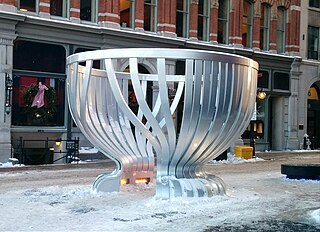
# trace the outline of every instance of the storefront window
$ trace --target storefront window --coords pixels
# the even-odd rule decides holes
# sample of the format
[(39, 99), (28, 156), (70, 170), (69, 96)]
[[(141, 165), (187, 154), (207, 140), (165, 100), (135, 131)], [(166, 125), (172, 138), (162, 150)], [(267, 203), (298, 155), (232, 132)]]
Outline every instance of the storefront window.
[(12, 126), (64, 126), (65, 104), (65, 61), (66, 54), (65, 50), (62, 46), (49, 44), (39, 43), (27, 41), (18, 41), (14, 44), (13, 55), (13, 78), (12, 117)]
[(258, 88), (270, 89), (269, 88), (269, 72), (267, 71), (259, 70), (258, 77), (258, 85), (257, 83)]
[(65, 78), (52, 78), (29, 75), (14, 75), (13, 84), (13, 103), (12, 108), (13, 114), (12, 121), (12, 125), (19, 126), (63, 126), (64, 122), (65, 92)]

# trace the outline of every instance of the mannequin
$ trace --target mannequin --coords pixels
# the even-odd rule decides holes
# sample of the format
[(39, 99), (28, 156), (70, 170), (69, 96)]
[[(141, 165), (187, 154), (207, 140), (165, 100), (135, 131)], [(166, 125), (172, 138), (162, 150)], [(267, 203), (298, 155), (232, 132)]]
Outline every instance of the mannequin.
[(45, 90), (49, 90), (48, 89), (44, 84), (43, 85), (41, 81), (39, 81), (38, 84), (39, 89), (35, 97), (34, 98), (32, 105), (32, 107), (36, 106), (38, 108), (42, 108), (40, 107), (44, 106), (44, 94)]

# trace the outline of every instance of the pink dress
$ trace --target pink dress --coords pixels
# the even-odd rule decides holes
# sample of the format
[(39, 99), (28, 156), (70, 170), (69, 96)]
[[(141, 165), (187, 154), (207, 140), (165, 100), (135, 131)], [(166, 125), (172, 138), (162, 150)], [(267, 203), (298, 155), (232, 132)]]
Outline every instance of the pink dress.
[(35, 97), (34, 98), (32, 105), (32, 107), (36, 106), (38, 108), (42, 108), (40, 107), (44, 106), (44, 94), (45, 90), (49, 90), (48, 89), (45, 85), (39, 84), (39, 89)]

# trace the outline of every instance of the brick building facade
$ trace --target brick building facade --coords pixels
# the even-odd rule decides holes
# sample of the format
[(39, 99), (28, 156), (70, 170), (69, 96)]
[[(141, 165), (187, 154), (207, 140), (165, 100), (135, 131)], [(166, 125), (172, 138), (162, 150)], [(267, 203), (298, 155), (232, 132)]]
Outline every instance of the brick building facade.
[[(258, 116), (254, 124), (257, 150), (268, 150), (299, 149), (298, 127), (296, 112), (291, 105), (297, 97), (294, 93), (298, 92), (299, 69), (301, 60), (299, 57), (301, 4), (301, 0), (131, 0), (17, 0), (0, 0), (0, 44), (1, 48), (0, 71), (0, 87), (6, 89), (6, 80), (13, 79), (13, 94), (11, 100), (2, 91), (0, 99), (0, 140), (0, 161), (10, 156), (11, 145), (16, 146), (15, 141), (21, 137), (44, 138), (72, 137), (82, 135), (73, 124), (68, 112), (64, 90), (65, 70), (61, 72), (61, 67), (65, 67), (65, 59), (68, 55), (78, 52), (96, 49), (136, 47), (158, 47), (199, 49), (233, 53), (249, 57), (259, 62), (260, 66), (259, 90), (268, 93), (265, 100), (257, 99)], [(25, 110), (26, 89), (31, 91), (30, 87), (36, 84), (39, 79), (44, 80), (47, 85), (53, 88), (57, 105), (52, 107), (55, 113), (49, 121), (38, 121), (49, 114), (32, 113), (39, 116), (36, 122)], [(153, 63), (145, 60), (142, 66), (148, 72), (153, 73)], [(241, 136), (246, 144), (248, 141), (248, 131)], [(173, 71), (177, 69), (176, 64), (168, 68)], [(86, 144), (84, 138), (81, 143)]]

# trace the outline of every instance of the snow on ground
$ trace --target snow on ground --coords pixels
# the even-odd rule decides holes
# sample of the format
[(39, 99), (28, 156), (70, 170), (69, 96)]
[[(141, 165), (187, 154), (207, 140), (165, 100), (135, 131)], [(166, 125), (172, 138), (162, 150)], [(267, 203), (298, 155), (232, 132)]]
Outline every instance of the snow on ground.
[[(54, 186), (42, 188), (33, 188), (25, 190), (0, 193), (0, 231), (135, 231), (251, 231), (262, 230), (266, 227), (275, 231), (315, 231), (320, 230), (320, 208), (307, 209), (295, 213), (292, 208), (286, 208), (290, 213), (286, 215), (280, 213), (286, 209), (279, 209), (279, 204), (283, 204), (283, 198), (270, 195), (264, 196), (248, 189), (229, 189), (226, 196), (216, 196), (211, 198), (189, 199), (179, 198), (171, 200), (162, 200), (154, 198), (155, 184), (138, 186), (123, 186), (121, 193), (97, 193), (91, 190), (90, 186), (85, 185), (69, 186)], [(296, 217), (297, 221), (292, 226), (293, 230), (288, 230), (287, 220)], [(319, 187), (320, 182), (307, 183)], [(277, 182), (284, 181), (278, 177)], [(294, 216), (297, 213), (299, 217)]]
[[(79, 185), (39, 187), (32, 186), (28, 189), (4, 192), (0, 192), (0, 231), (163, 231), (200, 231), (204, 232), (215, 231), (312, 231), (320, 231), (320, 204), (318, 200), (320, 195), (320, 181), (298, 180), (291, 180), (284, 177), (277, 172), (265, 172), (236, 176), (227, 173), (223, 178), (229, 185), (226, 196), (217, 196), (210, 198), (180, 198), (168, 200), (155, 199), (155, 184), (135, 186), (129, 185), (123, 186), (120, 193), (97, 193), (92, 190), (90, 185)], [(211, 161), (213, 165), (227, 164), (239, 167), (238, 163), (265, 161), (258, 158), (248, 160), (240, 159), (228, 153), (228, 159), (224, 161)], [(0, 173), (0, 177), (5, 178), (9, 173)], [(25, 175), (21, 172), (11, 175)]]

